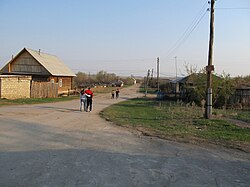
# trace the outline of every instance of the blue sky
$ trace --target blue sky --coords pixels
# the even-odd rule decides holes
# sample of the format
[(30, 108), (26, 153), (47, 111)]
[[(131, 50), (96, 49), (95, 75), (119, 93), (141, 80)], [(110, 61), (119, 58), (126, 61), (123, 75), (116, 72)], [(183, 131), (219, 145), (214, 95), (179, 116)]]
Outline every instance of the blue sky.
[[(175, 66), (175, 55), (177, 60), (177, 74), (180, 76), (185, 74), (185, 64), (194, 65), (199, 69), (207, 65), (209, 30), (209, 16), (207, 0), (99, 0), (5, 0), (0, 0), (0, 67), (4, 66), (10, 60), (11, 55), (15, 55), (24, 47), (36, 50), (40, 49), (44, 52), (56, 55), (75, 72), (95, 73), (102, 70), (119, 75), (138, 75), (145, 76), (148, 69), (153, 69), (156, 73), (156, 58), (160, 56), (160, 76), (174, 76), (176, 71)], [(234, 76), (250, 74), (250, 0), (216, 0), (215, 21), (214, 62), (216, 74), (220, 74), (224, 71)]]

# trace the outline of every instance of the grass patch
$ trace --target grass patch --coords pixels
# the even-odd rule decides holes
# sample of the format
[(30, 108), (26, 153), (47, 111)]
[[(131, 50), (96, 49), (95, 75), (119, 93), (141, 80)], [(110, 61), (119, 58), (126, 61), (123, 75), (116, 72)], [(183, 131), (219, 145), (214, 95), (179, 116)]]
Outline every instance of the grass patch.
[(78, 96), (70, 96), (68, 97), (49, 98), (30, 98), (16, 99), (12, 100), (4, 99), (0, 99), (0, 106), (5, 105), (15, 105), (26, 104), (30, 104), (47, 103), (54, 102), (67, 101), (75, 99), (77, 99), (80, 97)]
[(212, 141), (220, 141), (224, 142), (231, 141), (250, 142), (250, 128), (241, 128), (237, 126), (236, 126), (229, 122), (222, 119), (213, 119), (209, 120), (203, 119), (199, 119), (201, 120), (194, 120), (194, 125), (198, 126), (201, 130), (199, 134), (199, 136)]
[(240, 113), (236, 113), (236, 115), (230, 115), (235, 119), (240, 120), (245, 122), (250, 123), (250, 111), (241, 111)]
[(221, 110), (215, 109), (214, 112), (218, 115), (220, 115), (225, 116), (225, 117), (234, 119), (248, 123), (250, 123), (250, 110)]
[(111, 106), (105, 109), (101, 113), (102, 116), (118, 125), (125, 126), (129, 126), (147, 132), (147, 134), (156, 135), (168, 139), (182, 140), (186, 142), (192, 142), (198, 140), (213, 143), (238, 147), (237, 146), (242, 143), (250, 146), (250, 128), (241, 128), (223, 119), (203, 119), (203, 113), (200, 107), (181, 106), (172, 101), (159, 101), (152, 99), (142, 98), (125, 101)]
[[(150, 87), (147, 89), (147, 93), (150, 94), (156, 94), (157, 90), (156, 88), (150, 88)], [(145, 91), (146, 91), (144, 87), (140, 87), (139, 90), (140, 93), (145, 93)]]

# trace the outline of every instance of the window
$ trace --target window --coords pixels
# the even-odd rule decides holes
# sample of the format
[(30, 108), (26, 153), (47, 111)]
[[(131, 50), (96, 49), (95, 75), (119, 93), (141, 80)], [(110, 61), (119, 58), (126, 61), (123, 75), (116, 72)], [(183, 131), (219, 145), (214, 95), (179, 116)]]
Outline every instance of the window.
[(59, 79), (59, 87), (62, 87), (62, 79)]

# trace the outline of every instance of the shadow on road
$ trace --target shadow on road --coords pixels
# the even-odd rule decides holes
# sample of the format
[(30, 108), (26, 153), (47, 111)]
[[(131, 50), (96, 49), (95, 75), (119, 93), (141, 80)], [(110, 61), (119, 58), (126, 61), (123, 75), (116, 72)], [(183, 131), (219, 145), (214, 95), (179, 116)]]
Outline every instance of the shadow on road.
[(45, 109), (57, 111), (62, 112), (80, 112), (79, 109), (73, 108), (74, 109), (70, 108), (63, 108), (59, 107), (45, 106), (35, 106), (35, 108)]

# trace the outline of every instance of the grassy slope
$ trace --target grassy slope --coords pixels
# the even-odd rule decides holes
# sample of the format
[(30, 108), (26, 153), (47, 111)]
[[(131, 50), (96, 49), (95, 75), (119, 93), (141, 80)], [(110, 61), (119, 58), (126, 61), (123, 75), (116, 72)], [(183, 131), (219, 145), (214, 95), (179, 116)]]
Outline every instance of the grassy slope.
[[(136, 99), (130, 100), (113, 105), (105, 109), (101, 113), (102, 116), (114, 122), (115, 124), (125, 126), (131, 126), (148, 134), (158, 136), (162, 138), (179, 140), (187, 142), (207, 142), (225, 145), (231, 147), (237, 147), (241, 149), (249, 149), (250, 141), (250, 128), (244, 128), (236, 126), (230, 122), (227, 121), (222, 118), (206, 120), (202, 118), (203, 113), (200, 107), (188, 107), (182, 104), (177, 105), (173, 102), (165, 101), (160, 103), (157, 101), (143, 98), (141, 99)], [(236, 115), (240, 117), (240, 114)]]

